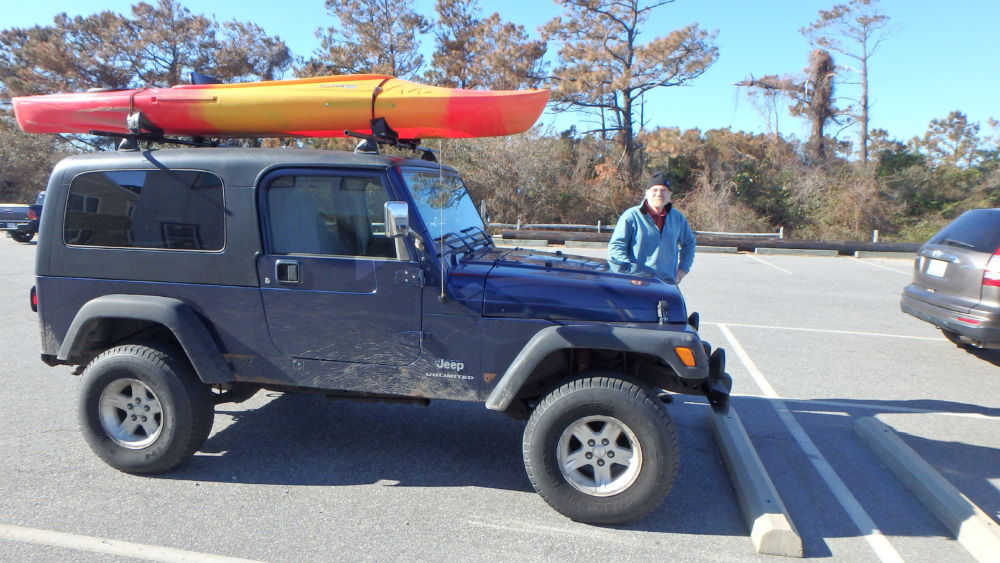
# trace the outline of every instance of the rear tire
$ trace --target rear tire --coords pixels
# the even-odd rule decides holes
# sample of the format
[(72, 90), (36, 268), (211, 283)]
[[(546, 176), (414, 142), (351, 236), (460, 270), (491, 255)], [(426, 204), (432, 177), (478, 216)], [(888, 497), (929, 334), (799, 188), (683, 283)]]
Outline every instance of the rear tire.
[(143, 345), (129, 344), (107, 350), (94, 359), (85, 370), (82, 391), (79, 401), (79, 415), (83, 435), (92, 449), (103, 461), (123, 472), (145, 474), (164, 472), (177, 466), (201, 447), (211, 430), (214, 416), (214, 409), (210, 388), (199, 381), (180, 350), (158, 344)]
[(34, 233), (11, 232), (10, 235), (13, 240), (20, 243), (27, 243), (31, 241), (34, 235)]
[(678, 443), (676, 430), (665, 408), (641, 386), (615, 377), (595, 376), (568, 382), (545, 397), (533, 412), (525, 430), (523, 442), (524, 463), (530, 480), (535, 489), (555, 510), (576, 521), (594, 524), (621, 524), (642, 518), (658, 507), (669, 492), (676, 477), (679, 461)]

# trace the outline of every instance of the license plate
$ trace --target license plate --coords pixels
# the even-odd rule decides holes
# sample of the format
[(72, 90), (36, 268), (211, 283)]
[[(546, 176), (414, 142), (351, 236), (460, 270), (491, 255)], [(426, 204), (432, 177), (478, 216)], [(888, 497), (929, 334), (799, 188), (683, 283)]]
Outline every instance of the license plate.
[(17, 224), (15, 223), (4, 223), (3, 226), (3, 228), (12, 229), (17, 227)]
[(928, 259), (925, 273), (930, 276), (937, 277), (944, 277), (949, 263), (947, 261), (932, 259)]

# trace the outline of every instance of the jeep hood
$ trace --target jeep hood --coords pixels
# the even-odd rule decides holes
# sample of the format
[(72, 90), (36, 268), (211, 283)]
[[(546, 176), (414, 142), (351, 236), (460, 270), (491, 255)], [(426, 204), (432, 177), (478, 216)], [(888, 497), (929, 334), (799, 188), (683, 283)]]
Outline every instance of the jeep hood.
[(686, 323), (687, 315), (682, 294), (676, 286), (649, 275), (625, 275), (610, 271), (607, 260), (551, 252), (522, 249), (508, 250), (495, 249), (477, 257), (476, 262), (494, 262), (483, 280), (483, 315), (488, 317), (524, 318), (558, 320), (616, 322), (658, 322), (658, 303), (665, 300), (668, 322)]

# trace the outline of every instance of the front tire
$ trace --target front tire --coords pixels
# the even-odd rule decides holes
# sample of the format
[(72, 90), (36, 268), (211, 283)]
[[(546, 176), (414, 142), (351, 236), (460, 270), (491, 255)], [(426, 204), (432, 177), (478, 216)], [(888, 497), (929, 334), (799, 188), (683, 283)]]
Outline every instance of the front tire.
[(214, 414), (210, 388), (199, 381), (184, 357), (178, 350), (157, 344), (149, 345), (128, 344), (107, 350), (91, 361), (84, 373), (84, 380), (79, 402), (79, 415), (83, 435), (92, 449), (103, 461), (123, 472), (141, 474), (160, 473), (174, 468), (201, 447), (211, 430)]
[(534, 488), (555, 510), (576, 521), (594, 524), (621, 524), (642, 518), (658, 507), (669, 492), (676, 477), (679, 462), (677, 433), (666, 410), (640, 385), (614, 377), (590, 377), (569, 382), (547, 395), (533, 412), (524, 433), (523, 450), (525, 467)]

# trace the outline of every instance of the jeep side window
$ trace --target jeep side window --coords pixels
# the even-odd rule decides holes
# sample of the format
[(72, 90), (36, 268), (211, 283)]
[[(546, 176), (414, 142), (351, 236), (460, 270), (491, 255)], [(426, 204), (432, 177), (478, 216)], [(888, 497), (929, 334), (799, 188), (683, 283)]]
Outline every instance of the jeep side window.
[(216, 176), (207, 172), (166, 170), (117, 170), (79, 174), (71, 183), (66, 202), (63, 231), (64, 243), (73, 245), (154, 249), (204, 250), (222, 250), (225, 240), (225, 216), (222, 181)]
[(386, 236), (384, 222), (384, 205), (387, 200), (386, 190), (378, 178), (335, 175), (310, 176), (302, 175), (289, 175), (276, 178), (270, 183), (267, 195), (271, 250), (275, 254), (302, 254), (396, 258), (394, 241)]

